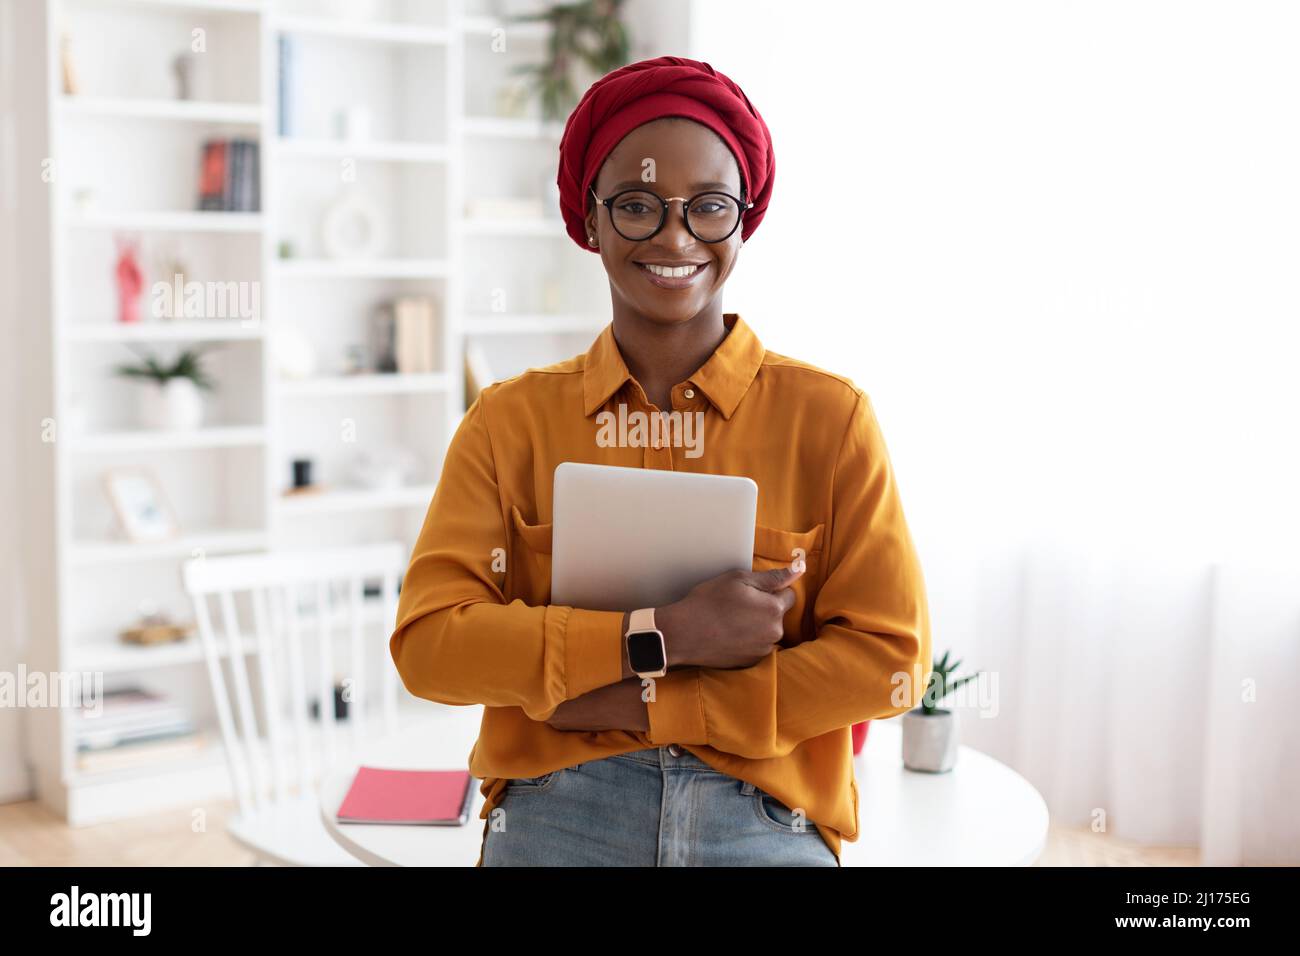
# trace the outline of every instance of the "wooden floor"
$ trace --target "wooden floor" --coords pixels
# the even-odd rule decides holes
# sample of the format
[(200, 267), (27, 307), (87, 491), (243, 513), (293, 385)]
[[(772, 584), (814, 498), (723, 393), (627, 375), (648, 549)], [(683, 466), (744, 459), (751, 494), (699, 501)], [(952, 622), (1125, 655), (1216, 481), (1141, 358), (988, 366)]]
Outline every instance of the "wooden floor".
[[(66, 826), (58, 817), (36, 802), (0, 805), (0, 866), (44, 865), (49, 866), (239, 866), (251, 864), (251, 855), (233, 842), (225, 833), (225, 821), (233, 806), (225, 802), (194, 809), (157, 814), (145, 818), (74, 829)], [(1142, 847), (1084, 829), (1051, 828), (1047, 846), (1036, 866), (1198, 866), (1200, 853), (1194, 848)]]

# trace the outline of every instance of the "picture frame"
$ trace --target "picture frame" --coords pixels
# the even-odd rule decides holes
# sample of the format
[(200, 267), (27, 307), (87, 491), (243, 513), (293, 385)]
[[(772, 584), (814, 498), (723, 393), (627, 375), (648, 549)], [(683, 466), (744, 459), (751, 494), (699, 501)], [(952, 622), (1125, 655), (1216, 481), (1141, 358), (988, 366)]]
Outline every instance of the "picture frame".
[(156, 475), (146, 467), (112, 467), (101, 475), (106, 492), (120, 527), (128, 539), (137, 542), (152, 542), (174, 538), (179, 535), (179, 523)]

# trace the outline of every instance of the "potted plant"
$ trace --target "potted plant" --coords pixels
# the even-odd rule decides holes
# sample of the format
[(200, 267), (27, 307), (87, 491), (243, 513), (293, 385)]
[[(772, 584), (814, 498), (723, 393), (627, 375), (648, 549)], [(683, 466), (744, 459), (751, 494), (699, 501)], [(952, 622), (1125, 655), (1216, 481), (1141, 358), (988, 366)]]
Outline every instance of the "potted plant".
[(960, 687), (979, 676), (979, 672), (954, 680), (953, 676), (962, 661), (948, 662), (950, 652), (945, 651), (942, 658), (933, 665), (927, 688), (922, 697), (920, 706), (909, 711), (903, 717), (902, 755), (905, 768), (918, 771), (940, 773), (950, 771), (956, 762), (959, 741), (955, 713), (938, 707), (939, 703)]
[(520, 23), (541, 22), (549, 25), (546, 62), (516, 67), (514, 73), (531, 76), (533, 87), (541, 102), (544, 120), (562, 120), (580, 100), (573, 71), (578, 64), (583, 64), (598, 77), (629, 63), (630, 42), (627, 30), (621, 19), (621, 9), (626, 0), (568, 0), (553, 3), (540, 12), (511, 16), (511, 21)]
[(189, 429), (199, 427), (203, 417), (203, 399), (200, 391), (210, 391), (214, 386), (201, 365), (201, 349), (187, 349), (180, 352), (172, 363), (164, 363), (152, 354), (143, 356), (138, 364), (119, 365), (116, 371), (120, 375), (146, 384), (139, 394), (139, 414), (144, 427), (162, 429)]

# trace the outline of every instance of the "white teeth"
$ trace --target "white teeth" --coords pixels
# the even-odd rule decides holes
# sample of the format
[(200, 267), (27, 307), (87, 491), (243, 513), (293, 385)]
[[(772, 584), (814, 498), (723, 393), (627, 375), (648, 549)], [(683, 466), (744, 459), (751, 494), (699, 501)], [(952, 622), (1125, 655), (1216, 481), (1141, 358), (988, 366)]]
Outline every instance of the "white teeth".
[(663, 277), (680, 278), (690, 276), (700, 267), (693, 265), (673, 268), (650, 264), (645, 264), (646, 269), (656, 275)]

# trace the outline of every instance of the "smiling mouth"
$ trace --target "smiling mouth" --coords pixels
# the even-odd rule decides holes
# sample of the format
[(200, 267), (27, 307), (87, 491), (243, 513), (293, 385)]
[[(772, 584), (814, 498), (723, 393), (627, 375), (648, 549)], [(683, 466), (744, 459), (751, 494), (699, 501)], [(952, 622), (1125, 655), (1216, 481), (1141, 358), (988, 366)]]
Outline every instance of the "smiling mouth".
[(709, 269), (709, 263), (704, 263), (672, 267), (637, 262), (638, 269), (651, 283), (661, 288), (676, 289), (689, 288)]

